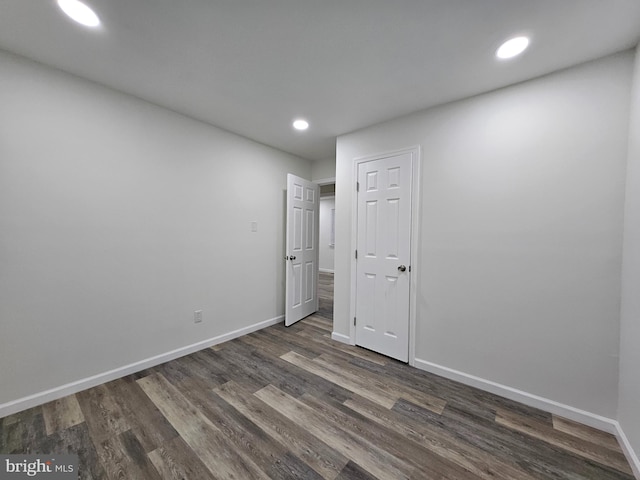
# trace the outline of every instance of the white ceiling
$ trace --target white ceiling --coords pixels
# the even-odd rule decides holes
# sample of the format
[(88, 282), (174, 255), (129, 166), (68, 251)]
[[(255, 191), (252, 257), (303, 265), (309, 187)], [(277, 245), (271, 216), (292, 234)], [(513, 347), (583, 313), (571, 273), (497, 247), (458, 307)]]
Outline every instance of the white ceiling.
[[(75, 24), (60, 12), (54, 0), (0, 0), (0, 48), (53, 66), (305, 158), (322, 159), (334, 156), (336, 136), (418, 110), (505, 86), (635, 46), (640, 39), (640, 0), (87, 0), (104, 23), (97, 32)], [(503, 40), (519, 34), (531, 35), (532, 44), (523, 56), (509, 62), (495, 60), (494, 51)], [(298, 116), (307, 118), (312, 127), (306, 132), (293, 131), (290, 123)]]

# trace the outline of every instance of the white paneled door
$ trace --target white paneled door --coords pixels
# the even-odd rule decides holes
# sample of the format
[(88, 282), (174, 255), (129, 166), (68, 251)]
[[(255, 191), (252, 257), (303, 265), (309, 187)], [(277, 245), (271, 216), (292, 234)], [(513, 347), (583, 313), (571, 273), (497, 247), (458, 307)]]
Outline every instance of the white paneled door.
[(287, 179), (287, 215), (286, 238), (286, 302), (285, 325), (289, 326), (303, 318), (317, 311), (318, 307), (317, 288), (319, 248), (318, 247), (319, 229), (319, 186), (313, 183), (289, 173)]
[(411, 258), (411, 192), (413, 160), (411, 152), (357, 163), (358, 190), (357, 195), (356, 325), (356, 344), (402, 361), (408, 361)]

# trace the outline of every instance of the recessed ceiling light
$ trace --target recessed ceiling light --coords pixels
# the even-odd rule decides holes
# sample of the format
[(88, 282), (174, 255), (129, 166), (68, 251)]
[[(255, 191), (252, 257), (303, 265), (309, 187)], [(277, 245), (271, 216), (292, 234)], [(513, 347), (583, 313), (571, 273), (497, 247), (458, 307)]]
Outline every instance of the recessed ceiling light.
[(308, 129), (309, 125), (309, 124), (306, 120), (300, 119), (298, 119), (293, 122), (293, 127), (298, 130), (304, 130)]
[(57, 0), (58, 5), (65, 14), (75, 21), (85, 26), (94, 27), (100, 25), (100, 20), (96, 13), (87, 5), (77, 0)]
[(522, 36), (513, 38), (505, 42), (500, 46), (496, 52), (496, 56), (501, 59), (508, 59), (516, 56), (520, 54), (527, 48), (529, 44), (529, 38)]

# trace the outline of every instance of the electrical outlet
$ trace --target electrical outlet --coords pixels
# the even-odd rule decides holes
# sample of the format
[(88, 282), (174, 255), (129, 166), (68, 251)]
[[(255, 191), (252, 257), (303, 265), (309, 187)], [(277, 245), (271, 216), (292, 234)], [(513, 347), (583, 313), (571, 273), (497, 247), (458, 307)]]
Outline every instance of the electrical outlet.
[(202, 321), (202, 310), (198, 310), (194, 311), (194, 323), (201, 323)]
[(258, 222), (256, 221), (252, 221), (250, 225), (251, 228), (251, 232), (255, 232), (254, 233), (258, 231)]

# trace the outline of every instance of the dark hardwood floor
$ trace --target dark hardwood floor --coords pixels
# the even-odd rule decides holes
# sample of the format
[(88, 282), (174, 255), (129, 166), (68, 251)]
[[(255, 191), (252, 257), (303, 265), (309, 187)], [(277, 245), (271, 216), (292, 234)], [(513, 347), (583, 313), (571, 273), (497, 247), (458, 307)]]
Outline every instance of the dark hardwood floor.
[(81, 479), (374, 479), (526, 480), (533, 479), (632, 479), (631, 470), (614, 437), (550, 414), (438, 377), (360, 348), (331, 341), (332, 280), (329, 274), (321, 274), (319, 312), (289, 328), (278, 325), (0, 420), (0, 453), (79, 453)]

